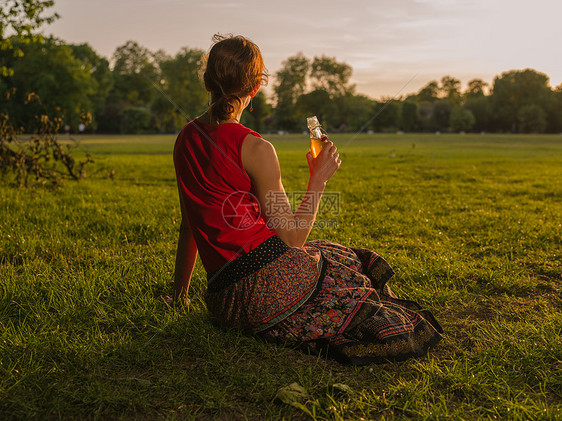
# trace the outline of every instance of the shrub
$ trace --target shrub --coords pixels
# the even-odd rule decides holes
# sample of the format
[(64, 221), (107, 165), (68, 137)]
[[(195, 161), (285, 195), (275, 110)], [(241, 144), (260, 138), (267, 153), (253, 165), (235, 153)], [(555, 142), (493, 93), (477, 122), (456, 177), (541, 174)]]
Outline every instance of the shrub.
[[(36, 128), (29, 139), (22, 141), (18, 139), (24, 132), (25, 128), (14, 124), (6, 110), (0, 111), (0, 173), (3, 179), (10, 178), (19, 186), (28, 186), (32, 181), (36, 184), (59, 184), (62, 179), (67, 178), (78, 179), (85, 176), (84, 166), (93, 161), (88, 153), (85, 160), (77, 162), (71, 155), (71, 150), (77, 146), (77, 142), (63, 145), (58, 141), (57, 136), (63, 126), (63, 120), (60, 109), (56, 109), (54, 114), (50, 115), (45, 108), (36, 94), (32, 93), (27, 96), (26, 105), (39, 105), (42, 110), (41, 114), (36, 115)], [(82, 112), (81, 121), (85, 124), (92, 122), (90, 113)], [(6, 96), (7, 101), (13, 92), (9, 92)]]

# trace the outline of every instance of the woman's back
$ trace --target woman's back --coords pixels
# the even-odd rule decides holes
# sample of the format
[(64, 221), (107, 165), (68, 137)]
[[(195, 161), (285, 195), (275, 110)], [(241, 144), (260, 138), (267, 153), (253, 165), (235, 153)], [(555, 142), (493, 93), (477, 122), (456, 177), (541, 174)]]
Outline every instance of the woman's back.
[(213, 126), (194, 120), (184, 127), (177, 138), (174, 150), (174, 161), (182, 205), (190, 224), (204, 267), (208, 273), (219, 269), (226, 263), (253, 249), (275, 234), (265, 223), (256, 198), (253, 184), (242, 163), (241, 152), (243, 141), (250, 134), (259, 137), (259, 134), (238, 123), (229, 123)]

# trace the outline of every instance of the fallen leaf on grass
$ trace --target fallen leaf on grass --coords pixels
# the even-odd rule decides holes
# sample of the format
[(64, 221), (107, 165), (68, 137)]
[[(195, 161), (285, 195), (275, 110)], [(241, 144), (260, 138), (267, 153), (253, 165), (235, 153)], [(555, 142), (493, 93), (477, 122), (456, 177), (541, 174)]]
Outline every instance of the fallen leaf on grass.
[(353, 393), (353, 391), (351, 387), (345, 384), (341, 383), (336, 383), (332, 385), (333, 391), (338, 393), (347, 395)]
[(293, 383), (288, 386), (280, 388), (277, 392), (275, 396), (274, 400), (279, 400), (285, 403), (293, 406), (298, 408), (302, 408), (302, 404), (301, 406), (299, 402), (309, 397), (308, 391), (301, 386), (297, 383)]

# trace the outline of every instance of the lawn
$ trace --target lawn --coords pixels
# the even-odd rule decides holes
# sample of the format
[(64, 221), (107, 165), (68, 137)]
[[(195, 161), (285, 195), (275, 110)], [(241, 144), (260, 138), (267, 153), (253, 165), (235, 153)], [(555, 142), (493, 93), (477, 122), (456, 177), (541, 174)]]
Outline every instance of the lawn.
[[(83, 136), (78, 154), (89, 151), (95, 160), (86, 179), (56, 188), (17, 189), (0, 183), (0, 419), (201, 419), (205, 420), (322, 419), (562, 419), (562, 136), (438, 135), (334, 135), (343, 164), (326, 189), (339, 199), (338, 207), (325, 207), (318, 220), (332, 222), (315, 229), (310, 236), (377, 250), (397, 271), (390, 284), (399, 296), (417, 301), (434, 313), (447, 334), (427, 358), (355, 368), (219, 329), (209, 321), (202, 295), (207, 277), (198, 261), (191, 287), (192, 305), (187, 308), (167, 306), (162, 300), (171, 290), (180, 213), (171, 154), (175, 136)], [(277, 148), (287, 192), (296, 198), (307, 183), (306, 136), (266, 136)], [(292, 405), (274, 399), (278, 390), (293, 383), (301, 385), (308, 395)]]

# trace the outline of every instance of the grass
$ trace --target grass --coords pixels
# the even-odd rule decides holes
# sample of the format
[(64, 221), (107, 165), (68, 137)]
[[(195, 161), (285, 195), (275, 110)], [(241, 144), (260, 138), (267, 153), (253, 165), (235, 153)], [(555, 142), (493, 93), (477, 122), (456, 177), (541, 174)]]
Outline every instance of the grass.
[[(560, 419), (562, 415), (562, 136), (400, 135), (334, 135), (344, 162), (327, 189), (340, 194), (340, 213), (323, 212), (318, 219), (336, 219), (339, 227), (314, 230), (311, 237), (371, 248), (383, 255), (398, 272), (390, 283), (400, 296), (415, 300), (432, 310), (446, 331), (446, 337), (427, 358), (363, 367), (351, 367), (213, 327), (201, 297), (206, 275), (198, 262), (192, 283), (192, 304), (188, 309), (167, 307), (161, 298), (170, 292), (179, 220), (179, 208), (171, 155), (174, 136), (84, 137), (81, 148), (92, 153), (96, 162), (89, 178), (54, 189), (17, 189), (0, 185), (0, 419), (253, 419), (490, 419)], [(305, 190), (306, 184), (305, 136), (268, 136), (277, 147), (287, 192)], [(308, 398), (292, 406), (273, 399), (279, 389), (295, 382), (307, 389)], [(337, 383), (349, 385), (350, 391), (336, 387)]]

